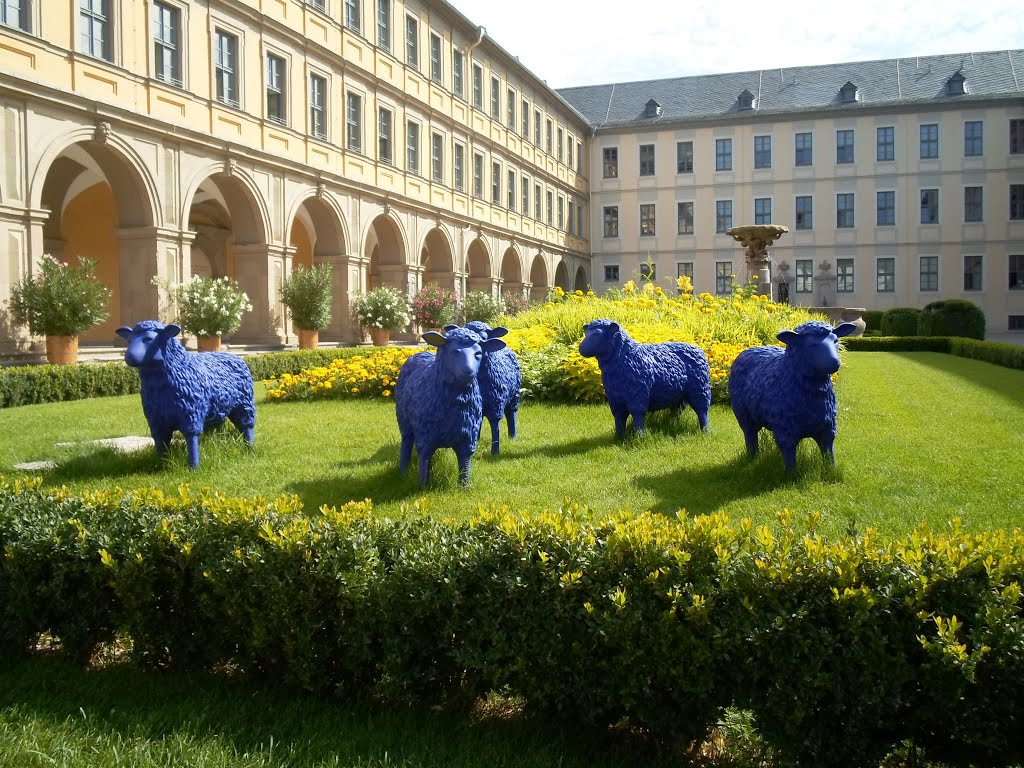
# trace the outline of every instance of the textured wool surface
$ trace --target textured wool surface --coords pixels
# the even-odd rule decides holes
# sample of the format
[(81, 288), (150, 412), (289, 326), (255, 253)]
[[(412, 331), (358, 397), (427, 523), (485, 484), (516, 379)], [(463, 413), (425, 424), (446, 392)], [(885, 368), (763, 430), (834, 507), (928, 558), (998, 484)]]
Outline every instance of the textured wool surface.
[(252, 372), (241, 358), (228, 353), (190, 353), (175, 336), (180, 332), (179, 326), (149, 320), (118, 329), (117, 334), (128, 341), (125, 362), (139, 371), (143, 410), (158, 452), (166, 454), (174, 430), (185, 436), (189, 454), (189, 467), (195, 468), (199, 466), (198, 437), (206, 429), (218, 427), (229, 418), (249, 443), (253, 442), (256, 413)]
[(853, 324), (843, 323), (836, 327), (822, 321), (809, 321), (777, 335), (787, 347), (769, 346), (754, 347), (741, 352), (733, 363), (729, 383), (732, 408), (745, 437), (748, 454), (753, 457), (758, 451), (758, 434), (762, 427), (772, 432), (787, 470), (795, 469), (797, 444), (804, 438), (814, 438), (823, 455), (833, 461), (837, 406), (831, 377), (840, 367), (838, 338), (855, 330)]
[(446, 327), (445, 333), (429, 332), (424, 334), (424, 339), (436, 346), (436, 352), (424, 351), (409, 357), (400, 369), (395, 389), (396, 413), (401, 439), (399, 472), (405, 472), (414, 446), (417, 451), (420, 483), (425, 486), (429, 480), (431, 458), (438, 448), (452, 448), (458, 459), (460, 482), (468, 486), (471, 458), (476, 446), (482, 424), (483, 404), (477, 376), (484, 353), (502, 348), (506, 345), (499, 339), (483, 339), (473, 331), (458, 327)]
[(602, 318), (587, 324), (579, 349), (581, 356), (597, 358), (607, 399), (615, 421), (616, 435), (623, 436), (628, 416), (632, 416), (635, 430), (642, 435), (646, 413), (666, 409), (681, 409), (688, 405), (693, 409), (703, 430), (708, 429), (708, 413), (711, 401), (710, 369), (705, 353), (696, 345), (680, 342), (646, 344), (635, 342), (617, 322)]
[[(500, 438), (499, 425), (502, 418), (506, 418), (509, 438), (514, 439), (517, 434), (517, 413), (520, 405), (522, 381), (521, 367), (516, 352), (506, 347), (499, 350), (484, 353), (478, 375), (478, 380), (482, 397), (483, 415), (488, 421), (491, 431), (492, 453), (500, 453)], [(508, 333), (507, 329), (501, 326), (493, 328), (481, 321), (471, 321), (464, 327), (477, 333), (482, 339), (499, 338)]]

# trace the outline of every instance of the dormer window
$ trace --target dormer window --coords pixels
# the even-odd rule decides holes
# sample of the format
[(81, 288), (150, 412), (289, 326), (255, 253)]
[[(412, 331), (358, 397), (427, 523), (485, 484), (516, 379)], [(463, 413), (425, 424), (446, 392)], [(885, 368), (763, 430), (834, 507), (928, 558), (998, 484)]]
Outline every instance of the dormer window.
[(754, 109), (755, 99), (754, 95), (749, 90), (745, 89), (737, 98), (739, 110), (750, 110)]
[(652, 98), (646, 103), (643, 115), (646, 118), (655, 118), (661, 116), (662, 112), (662, 107), (657, 101)]
[(843, 85), (839, 91), (840, 103), (854, 103), (860, 99), (859, 89), (851, 81), (847, 81), (844, 86)]
[(955, 96), (964, 95), (968, 93), (965, 75), (959, 70), (951, 76), (947, 82), (947, 87), (948, 95)]

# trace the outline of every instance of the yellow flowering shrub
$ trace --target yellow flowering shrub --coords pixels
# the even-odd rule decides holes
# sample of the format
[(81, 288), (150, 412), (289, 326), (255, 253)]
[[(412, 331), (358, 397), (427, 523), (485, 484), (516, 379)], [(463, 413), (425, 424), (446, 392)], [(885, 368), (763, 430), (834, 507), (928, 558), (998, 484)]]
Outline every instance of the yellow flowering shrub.
[[(330, 365), (304, 369), (298, 374), (284, 374), (266, 394), (268, 401), (302, 400), (336, 398), (375, 397), (392, 397), (399, 370), (406, 359), (420, 350), (412, 347), (404, 348), (378, 348), (366, 354), (332, 361)], [(272, 382), (265, 382), (269, 387)]]

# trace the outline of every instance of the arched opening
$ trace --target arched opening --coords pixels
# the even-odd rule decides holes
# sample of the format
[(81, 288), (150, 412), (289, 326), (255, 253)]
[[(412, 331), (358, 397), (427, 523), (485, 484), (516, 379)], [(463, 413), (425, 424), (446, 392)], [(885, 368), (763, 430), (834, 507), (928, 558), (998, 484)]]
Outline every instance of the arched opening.
[(522, 296), (524, 287), (522, 266), (520, 256), (513, 247), (509, 247), (505, 252), (502, 258), (501, 268), (502, 290), (504, 295), (514, 294), (512, 295)]
[(409, 291), (408, 277), (409, 273), (403, 240), (396, 222), (387, 215), (381, 214), (374, 219), (367, 234), (364, 253), (369, 262), (366, 285), (367, 291), (385, 285), (395, 287), (405, 294)]
[(571, 287), (569, 281), (569, 274), (568, 269), (564, 260), (560, 260), (556, 266), (555, 277), (555, 286), (561, 288), (566, 291), (570, 291)]
[(420, 266), (423, 272), (422, 279), (422, 285), (433, 283), (451, 290), (458, 290), (457, 276), (454, 269), (454, 259), (451, 245), (442, 228), (435, 227), (427, 234), (420, 256)]
[(347, 263), (344, 231), (338, 213), (323, 199), (311, 196), (304, 200), (296, 211), (289, 231), (289, 244), (293, 250), (291, 262), (292, 271), (301, 266), (308, 268), (315, 265), (328, 264), (332, 267), (332, 301), (331, 324), (321, 331), (321, 339), (331, 341), (338, 341), (349, 338), (351, 327), (349, 294), (351, 289)]
[(575, 290), (587, 291), (589, 285), (584, 267), (582, 265), (577, 268), (575, 277), (574, 286)]
[(481, 238), (477, 238), (470, 244), (467, 255), (467, 290), (483, 292), (493, 296), (493, 283), (491, 271), (490, 256), (485, 242)]
[(538, 253), (534, 258), (531, 265), (530, 278), (531, 285), (530, 292), (530, 301), (542, 301), (546, 298), (551, 287), (549, 280), (547, 268), (543, 256)]
[[(115, 338), (115, 328), (125, 324), (158, 315), (156, 288), (149, 282), (156, 272), (157, 244), (152, 234), (155, 222), (153, 202), (141, 171), (118, 149), (98, 140), (85, 140), (66, 146), (50, 164), (43, 178), (40, 204), (51, 212), (43, 227), (44, 251), (67, 263), (76, 263), (80, 257), (96, 261), (95, 277), (112, 290), (107, 321), (83, 332), (80, 337), (80, 344), (110, 344)], [(132, 247), (126, 247), (118, 233), (123, 230), (143, 230), (150, 235), (147, 243), (132, 242)]]

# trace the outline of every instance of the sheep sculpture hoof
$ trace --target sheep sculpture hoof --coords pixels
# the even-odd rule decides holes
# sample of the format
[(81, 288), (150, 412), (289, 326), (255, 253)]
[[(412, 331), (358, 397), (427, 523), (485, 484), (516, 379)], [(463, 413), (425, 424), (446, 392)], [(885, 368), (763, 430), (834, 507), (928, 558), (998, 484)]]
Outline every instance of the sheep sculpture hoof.
[(763, 346), (746, 349), (737, 356), (731, 370), (729, 387), (732, 409), (744, 434), (748, 456), (753, 457), (757, 455), (759, 431), (764, 427), (773, 434), (787, 471), (795, 470), (797, 445), (804, 438), (814, 439), (824, 457), (834, 464), (834, 442), (837, 430), (836, 424), (837, 404), (831, 377), (840, 367), (838, 339), (852, 333), (857, 327), (851, 323), (843, 323), (833, 328), (828, 322), (810, 321), (776, 335), (787, 346)]

